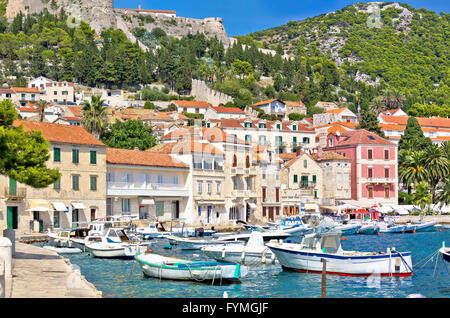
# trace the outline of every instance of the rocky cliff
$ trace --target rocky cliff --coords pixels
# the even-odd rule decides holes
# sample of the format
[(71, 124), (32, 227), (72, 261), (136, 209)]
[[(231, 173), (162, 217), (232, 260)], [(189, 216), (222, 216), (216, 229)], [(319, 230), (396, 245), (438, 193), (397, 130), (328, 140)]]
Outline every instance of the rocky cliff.
[(82, 20), (90, 24), (92, 28), (99, 32), (103, 29), (110, 28), (121, 28), (130, 39), (130, 40), (135, 41), (132, 31), (136, 28), (143, 28), (149, 31), (157, 27), (163, 29), (167, 35), (182, 37), (181, 36), (189, 34), (203, 33), (206, 37), (216, 37), (223, 42), (225, 46), (229, 46), (230, 40), (220, 18), (213, 18), (197, 19), (181, 17), (172, 17), (159, 14), (146, 12), (143, 14), (136, 10), (126, 10), (114, 8), (113, 0), (8, 0), (6, 15), (8, 19), (14, 18), (19, 12), (28, 13), (36, 13), (46, 9), (52, 13), (57, 13), (63, 8), (70, 16), (67, 23), (77, 23), (77, 21)]

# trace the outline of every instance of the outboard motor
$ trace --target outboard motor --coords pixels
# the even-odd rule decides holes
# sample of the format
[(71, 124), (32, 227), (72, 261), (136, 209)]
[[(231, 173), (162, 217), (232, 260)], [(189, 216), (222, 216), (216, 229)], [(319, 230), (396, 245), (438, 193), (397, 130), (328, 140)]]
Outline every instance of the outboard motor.
[(199, 237), (203, 237), (204, 233), (204, 229), (202, 228), (196, 228), (195, 231), (196, 236)]

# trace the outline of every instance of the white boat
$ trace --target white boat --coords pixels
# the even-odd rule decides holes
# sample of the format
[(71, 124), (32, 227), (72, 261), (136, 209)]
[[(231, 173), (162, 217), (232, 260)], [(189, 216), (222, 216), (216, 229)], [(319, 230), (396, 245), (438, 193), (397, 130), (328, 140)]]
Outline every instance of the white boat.
[(189, 280), (201, 282), (208, 281), (218, 282), (217, 283), (225, 281), (240, 282), (241, 278), (245, 277), (248, 273), (247, 267), (238, 263), (234, 264), (221, 264), (216, 262), (204, 261), (191, 261), (167, 257), (151, 253), (143, 253), (135, 256), (142, 269), (145, 276), (162, 279), (181, 280)]
[(52, 233), (50, 229), (48, 229), (48, 233), (47, 234), (49, 238), (48, 242), (51, 246), (56, 247), (67, 247), (70, 239), (70, 235), (71, 229), (62, 229), (58, 231)]
[(269, 248), (264, 245), (264, 241), (261, 232), (253, 231), (246, 245), (211, 246), (201, 248), (207, 257), (212, 258), (218, 261), (227, 262), (240, 262), (247, 265), (254, 264), (262, 264), (260, 263), (270, 264), (276, 262), (275, 254), (272, 253)]
[(73, 254), (82, 253), (82, 250), (78, 248), (68, 247), (60, 247), (50, 246), (46, 245), (48, 246), (43, 246), (44, 249), (50, 250), (58, 253), (59, 254)]
[(171, 245), (177, 245), (180, 249), (185, 250), (199, 250), (203, 247), (212, 246), (237, 245), (241, 245), (244, 244), (244, 241), (222, 241), (215, 239), (211, 239), (189, 238), (173, 236), (166, 237)]
[(336, 225), (333, 229), (334, 231), (338, 231), (342, 232), (343, 235), (352, 235), (357, 233), (358, 231), (362, 226), (362, 224), (343, 224), (339, 225)]
[(411, 252), (397, 252), (394, 248), (386, 250), (388, 252), (371, 252), (343, 251), (340, 239), (341, 233), (337, 232), (326, 232), (324, 233), (315, 233), (304, 236), (301, 244), (287, 243), (268, 243), (267, 245), (276, 256), (283, 269), (311, 273), (322, 273), (323, 264), (321, 260), (326, 260), (326, 273), (331, 274), (349, 276), (369, 276), (373, 275), (388, 276), (408, 276), (412, 275), (412, 269)]
[(188, 233), (189, 229), (178, 226), (178, 224), (175, 226), (168, 221), (154, 221), (149, 223), (149, 226), (145, 227), (139, 227), (135, 229), (135, 232), (140, 235), (145, 239), (161, 238), (173, 235), (180, 235), (184, 233)]
[(362, 223), (360, 229), (358, 229), (357, 234), (359, 234), (372, 235), (380, 233), (380, 227), (378, 224), (374, 223), (370, 222), (372, 223)]
[[(278, 240), (287, 238), (288, 237), (292, 235), (290, 234), (280, 230), (270, 230), (268, 231), (259, 232), (263, 235), (262, 236), (264, 241), (267, 242), (274, 239)], [(220, 236), (217, 240), (224, 241), (248, 241), (250, 237), (252, 232), (247, 232), (245, 233), (241, 233), (224, 236)]]
[(105, 236), (92, 236), (87, 238), (87, 242), (85, 244), (86, 250), (90, 252), (94, 257), (101, 258), (132, 258), (136, 255), (144, 252), (148, 250), (149, 244), (146, 242), (142, 242), (130, 241), (122, 228), (109, 228)]
[(435, 228), (436, 222), (432, 221), (428, 221), (430, 222), (415, 223), (412, 225), (415, 225), (415, 232), (425, 232), (434, 231), (437, 229)]
[(298, 216), (296, 217), (291, 217), (285, 218), (276, 223), (270, 223), (273, 228), (278, 229), (284, 232), (289, 233), (293, 236), (298, 235), (300, 236), (312, 232), (312, 228), (309, 224), (305, 224), (303, 220)]
[(379, 224), (381, 233), (404, 233), (407, 228), (406, 229), (406, 225), (398, 225), (393, 223), (381, 222)]

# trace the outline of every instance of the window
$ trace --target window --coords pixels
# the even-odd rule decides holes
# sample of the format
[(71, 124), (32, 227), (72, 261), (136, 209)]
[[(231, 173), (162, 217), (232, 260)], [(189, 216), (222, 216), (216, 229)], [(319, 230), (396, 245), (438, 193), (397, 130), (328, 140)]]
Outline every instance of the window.
[(368, 187), (368, 198), (373, 198), (373, 187)]
[(208, 122), (206, 125), (207, 128), (210, 128), (211, 126), (212, 125)]
[(384, 153), (384, 158), (385, 160), (389, 160), (389, 150), (385, 150)]
[(390, 176), (390, 169), (388, 168), (386, 168), (384, 169), (385, 173), (385, 178), (389, 178)]
[(277, 146), (281, 146), (282, 144), (282, 136), (276, 136), (276, 141), (275, 141)]
[(179, 184), (179, 180), (178, 176), (173, 176), (173, 183), (174, 185), (178, 185)]
[(207, 182), (207, 192), (208, 194), (212, 194), (212, 182)]
[(317, 179), (316, 175), (313, 175), (312, 177), (312, 181), (313, 183), (317, 183)]
[(250, 144), (251, 142), (252, 144), (252, 136), (250, 135), (245, 135), (245, 141)]
[(246, 181), (247, 190), (252, 190), (252, 178), (250, 177), (248, 177), (245, 179)]
[(296, 147), (297, 145), (297, 137), (293, 137), (293, 147)]
[(293, 125), (292, 127), (293, 131), (296, 131), (297, 129), (297, 125)]
[(263, 207), (263, 212), (262, 210), (263, 216), (264, 217), (266, 217), (267, 213), (266, 212), (266, 207)]
[(281, 128), (281, 124), (278, 123), (276, 126), (279, 131)]
[(56, 147), (55, 147), (53, 151), (54, 153), (54, 162), (61, 162), (61, 149)]
[(246, 161), (246, 168), (250, 168), (250, 158), (247, 154)]
[(79, 149), (72, 149), (72, 161), (74, 164), (78, 164), (79, 162)]
[(163, 183), (163, 176), (162, 175), (158, 175), (157, 178), (157, 183), (160, 185), (164, 184)]
[(275, 190), (276, 202), (280, 202), (279, 199), (279, 190), (281, 189), (277, 188)]
[(259, 136), (259, 145), (263, 146), (266, 145), (266, 136)]
[(262, 201), (265, 202), (266, 200), (266, 189), (264, 186), (262, 189)]
[(156, 201), (155, 204), (155, 212), (157, 217), (161, 217), (164, 216), (164, 201)]
[(305, 144), (309, 144), (310, 142), (310, 138), (308, 137), (303, 137), (303, 143)]
[(293, 181), (294, 183), (298, 183), (298, 175), (295, 174), (293, 177)]
[(262, 170), (262, 179), (265, 180), (266, 178), (266, 170)]
[(308, 165), (307, 160), (305, 160), (303, 161), (304, 167), (305, 168), (307, 168)]
[(97, 191), (97, 176), (90, 176), (90, 190), (93, 191)]
[(202, 169), (203, 165), (202, 164), (202, 158), (194, 157), (193, 160), (193, 168), (196, 169)]
[(96, 160), (97, 158), (96, 153), (97, 153), (95, 150), (91, 150), (90, 153), (90, 164), (97, 164), (97, 160)]
[(316, 190), (314, 190), (314, 199), (317, 199), (318, 197), (318, 191)]
[(237, 181), (236, 177), (232, 177), (233, 187), (234, 190), (237, 190)]
[(195, 108), (195, 113), (199, 114), (197, 113), (199, 113), (199, 108)]
[(113, 203), (112, 198), (107, 198), (106, 205), (106, 215), (108, 216), (112, 216), (113, 214)]
[(238, 211), (236, 207), (231, 207), (229, 211), (229, 220), (237, 220), (238, 216)]
[(79, 175), (72, 175), (72, 189), (76, 191), (80, 190), (79, 189)]
[(221, 182), (217, 182), (216, 185), (216, 194), (220, 194), (221, 192)]
[(204, 161), (204, 165), (203, 169), (210, 170), (214, 169), (213, 168), (213, 164), (212, 159), (205, 159)]
[(266, 124), (264, 123), (259, 123), (259, 128), (266, 128)]
[(384, 191), (385, 197), (386, 198), (390, 198), (390, 188), (389, 187), (385, 187)]
[(368, 159), (373, 159), (373, 150), (372, 149), (368, 149)]
[(198, 206), (198, 216), (201, 216), (202, 210), (201, 206)]
[(368, 168), (368, 178), (372, 178), (373, 176), (373, 169), (372, 168)]
[(202, 186), (203, 182), (199, 181), (197, 183), (197, 192), (198, 194), (202, 194), (203, 190), (202, 192)]
[(59, 179), (55, 181), (53, 189), (54, 188), (56, 190), (60, 190), (60, 179)]
[(232, 167), (237, 167), (237, 157), (235, 153), (233, 156), (233, 160)]
[(333, 146), (333, 139), (331, 138), (327, 141), (330, 141), (328, 143), (330, 148), (331, 147)]

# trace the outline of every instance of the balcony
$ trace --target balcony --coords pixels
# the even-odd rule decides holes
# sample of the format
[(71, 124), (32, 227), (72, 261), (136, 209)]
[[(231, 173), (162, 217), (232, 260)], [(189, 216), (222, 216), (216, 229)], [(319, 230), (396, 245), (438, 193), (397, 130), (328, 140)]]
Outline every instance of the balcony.
[(195, 175), (204, 176), (211, 176), (224, 177), (224, 170), (222, 169), (204, 169), (194, 168), (193, 172)]
[(297, 200), (302, 197), (313, 197), (314, 195), (314, 189), (306, 189), (301, 188), (297, 189), (287, 189), (281, 192), (281, 196), (283, 199), (284, 200)]
[(27, 189), (25, 188), (12, 188), (6, 187), (5, 190), (5, 194), (4, 194), (6, 199), (21, 200), (25, 198), (27, 193)]
[(238, 167), (232, 167), (231, 170), (231, 174), (234, 175), (257, 175), (257, 168), (253, 167), (248, 168)]
[(180, 184), (160, 183), (150, 183), (128, 182), (107, 182), (107, 195), (119, 195), (142, 196), (188, 196), (188, 191), (185, 185)]
[(369, 177), (367, 178), (366, 179), (367, 183), (374, 184), (395, 184), (397, 183), (397, 179), (393, 178), (379, 178)]
[(233, 190), (232, 195), (236, 198), (251, 198), (256, 196), (255, 190)]

